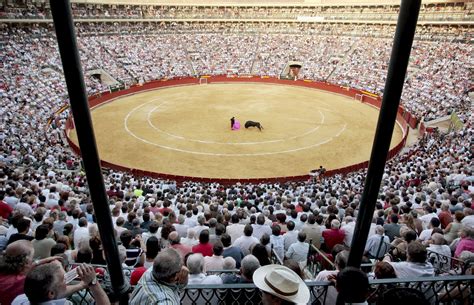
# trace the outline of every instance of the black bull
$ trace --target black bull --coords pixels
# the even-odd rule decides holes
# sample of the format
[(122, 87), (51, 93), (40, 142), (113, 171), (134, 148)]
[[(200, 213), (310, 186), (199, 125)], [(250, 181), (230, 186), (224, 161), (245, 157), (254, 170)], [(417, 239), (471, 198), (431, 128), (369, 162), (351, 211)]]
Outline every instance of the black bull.
[(247, 121), (246, 120), (245, 127), (246, 129), (250, 127), (257, 127), (260, 131), (264, 128), (263, 127), (260, 123), (261, 122)]

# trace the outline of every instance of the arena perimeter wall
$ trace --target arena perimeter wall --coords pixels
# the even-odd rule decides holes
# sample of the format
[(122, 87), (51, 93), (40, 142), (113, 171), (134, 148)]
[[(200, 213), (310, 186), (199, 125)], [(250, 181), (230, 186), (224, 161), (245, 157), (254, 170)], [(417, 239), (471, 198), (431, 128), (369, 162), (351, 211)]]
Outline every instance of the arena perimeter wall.
[[(216, 76), (203, 76), (208, 79), (208, 83), (228, 82), (255, 82), (280, 84), (307, 87), (326, 91), (344, 95), (353, 98), (359, 98), (361, 102), (369, 104), (380, 109), (381, 105), (381, 98), (372, 93), (322, 82), (318, 82), (309, 80), (281, 80), (276, 78), (256, 76), (240, 77)], [(211, 183), (216, 182), (225, 185), (229, 185), (237, 183), (282, 183), (292, 181), (308, 181), (311, 177), (309, 174), (305, 175), (267, 178), (237, 179), (226, 179), (182, 176), (141, 170), (127, 167), (101, 160), (101, 166), (119, 171), (127, 172), (137, 176), (143, 176), (162, 179), (174, 180), (179, 184), (185, 181), (191, 181), (205, 183)], [(131, 87), (120, 91), (99, 93), (89, 97), (89, 106), (92, 108), (122, 96), (163, 87), (182, 85), (199, 84), (199, 79), (190, 77), (185, 78), (180, 78), (156, 80), (142, 85), (135, 85)], [(402, 141), (389, 151), (388, 159), (395, 157), (405, 145), (408, 134), (408, 126), (415, 128), (418, 122), (416, 118), (406, 111), (401, 107), (398, 108), (397, 121), (403, 129), (403, 137)], [(339, 174), (345, 175), (368, 167), (368, 161), (337, 169), (329, 170), (324, 175), (329, 176)], [(71, 115), (66, 122), (66, 138), (71, 148), (76, 154), (80, 155), (80, 149), (69, 137), (69, 132), (75, 127)]]

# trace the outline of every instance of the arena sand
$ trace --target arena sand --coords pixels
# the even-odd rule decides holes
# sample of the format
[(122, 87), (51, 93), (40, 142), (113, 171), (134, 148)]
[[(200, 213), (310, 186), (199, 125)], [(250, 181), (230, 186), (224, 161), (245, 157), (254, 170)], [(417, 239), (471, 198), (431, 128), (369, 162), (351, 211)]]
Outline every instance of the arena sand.
[[(138, 169), (176, 175), (216, 178), (262, 178), (284, 176), (303, 175), (321, 165), (330, 170), (369, 160), (378, 114), (378, 109), (347, 97), (314, 89), (287, 85), (247, 83), (215, 83), (206, 85), (190, 85), (164, 88), (123, 97), (97, 107), (92, 110), (94, 129), (101, 159), (116, 164)], [(402, 129), (396, 124), (390, 147), (396, 146), (403, 137)], [(243, 125), (248, 120), (259, 121), (264, 128), (262, 132), (255, 128), (245, 129)], [(243, 126), (238, 132), (230, 130), (230, 119), (233, 115)], [(73, 131), (70, 138), (77, 144), (77, 137)]]

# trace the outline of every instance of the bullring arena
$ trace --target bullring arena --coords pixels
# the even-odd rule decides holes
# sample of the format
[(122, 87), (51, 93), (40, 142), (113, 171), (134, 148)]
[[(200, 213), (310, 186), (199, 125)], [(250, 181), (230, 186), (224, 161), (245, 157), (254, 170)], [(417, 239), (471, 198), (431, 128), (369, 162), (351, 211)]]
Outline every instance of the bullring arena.
[[(196, 85), (197, 79), (189, 79), (159, 82), (160, 87), (154, 90), (137, 87), (138, 91), (109, 99), (93, 108), (92, 115), (101, 158), (104, 162), (139, 170), (179, 176), (231, 179), (265, 178), (303, 176), (321, 165), (330, 170), (351, 166), (369, 160), (378, 114), (377, 107), (346, 96), (356, 94), (338, 86), (325, 86), (338, 93), (320, 90), (325, 87), (312, 82), (289, 82), (258, 78), (253, 82), (245, 78), (235, 82), (230, 78), (222, 77), (208, 79), (207, 85)], [(228, 119), (233, 116), (243, 121), (257, 118), (265, 128), (261, 131), (254, 128), (231, 131)], [(397, 146), (405, 136), (400, 122), (395, 129), (391, 147)], [(365, 99), (374, 103), (378, 100), (365, 95)], [(76, 136), (71, 134), (73, 141), (77, 143)]]
[[(423, 0), (417, 17), (419, 0), (70, 0), (0, 0), (0, 304), (72, 304), (275, 305), (282, 299), (298, 304), (315, 305), (359, 304), (408, 305), (474, 304), (474, 85), (474, 0)], [(391, 113), (397, 115), (392, 136), (381, 127), (376, 145), (390, 150), (371, 153), (379, 113), (384, 115), (383, 127), (391, 127)], [(399, 58), (411, 46), (407, 69), (388, 76), (393, 49)], [(394, 87), (387, 87), (386, 78), (404, 81), (398, 108), (381, 107), (381, 101), (399, 97)], [(73, 24), (77, 45), (65, 52), (67, 29)], [(397, 27), (398, 17), (416, 33), (411, 44), (411, 31)], [(59, 24), (70, 8), (73, 22)], [(247, 121), (259, 122), (263, 128), (244, 128)], [(241, 129), (231, 131), (231, 118), (238, 120)], [(95, 134), (93, 139), (87, 116), (89, 109)], [(407, 48), (392, 48), (401, 41)], [(99, 145), (97, 160), (93, 140)]]

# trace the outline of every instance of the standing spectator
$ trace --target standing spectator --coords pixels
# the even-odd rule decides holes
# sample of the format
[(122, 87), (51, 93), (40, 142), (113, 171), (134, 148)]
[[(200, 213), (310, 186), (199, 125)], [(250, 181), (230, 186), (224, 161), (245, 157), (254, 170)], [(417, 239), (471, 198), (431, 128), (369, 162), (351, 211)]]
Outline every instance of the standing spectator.
[(145, 272), (139, 281), (130, 298), (130, 305), (153, 304), (161, 304), (180, 305), (180, 292), (188, 282), (188, 269), (183, 267), (179, 253), (173, 249), (165, 249), (159, 253), (155, 260), (153, 267)]

